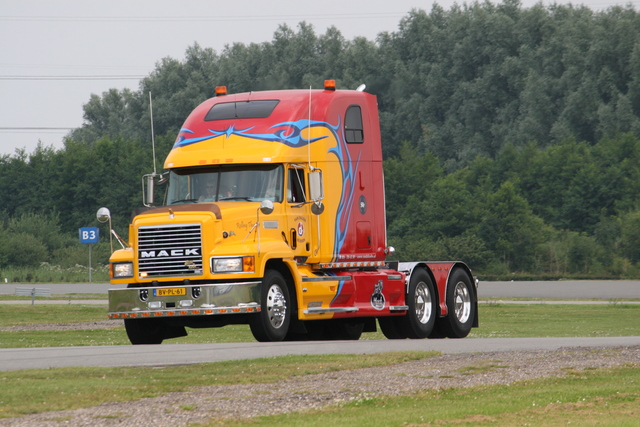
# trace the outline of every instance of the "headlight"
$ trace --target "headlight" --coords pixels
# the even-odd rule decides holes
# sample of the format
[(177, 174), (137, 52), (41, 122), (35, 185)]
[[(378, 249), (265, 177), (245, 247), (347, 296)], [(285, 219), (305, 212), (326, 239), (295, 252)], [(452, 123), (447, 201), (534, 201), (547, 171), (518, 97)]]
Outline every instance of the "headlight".
[(253, 256), (244, 256), (246, 257), (223, 258), (211, 258), (211, 264), (212, 272), (215, 273), (248, 272), (252, 272), (255, 271), (254, 264), (254, 260)]
[(112, 277), (115, 278), (133, 277), (133, 264), (130, 262), (125, 262), (123, 263), (114, 263), (111, 265), (112, 271)]

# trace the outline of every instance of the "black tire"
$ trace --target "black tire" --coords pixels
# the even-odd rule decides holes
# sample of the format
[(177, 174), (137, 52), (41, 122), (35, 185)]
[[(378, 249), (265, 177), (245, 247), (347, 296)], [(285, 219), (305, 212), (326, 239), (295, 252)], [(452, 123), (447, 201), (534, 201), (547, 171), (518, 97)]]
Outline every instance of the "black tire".
[(133, 345), (148, 344), (161, 344), (164, 338), (164, 333), (163, 329), (164, 325), (162, 320), (158, 319), (124, 319), (124, 322), (127, 335), (130, 341)]
[(344, 320), (329, 320), (324, 329), (322, 339), (329, 340), (359, 340), (362, 334), (365, 325), (364, 321), (359, 321), (356, 319), (346, 319)]
[(289, 291), (285, 281), (281, 274), (277, 271), (268, 269), (262, 281), (261, 292), (261, 311), (251, 316), (249, 323), (251, 331), (255, 339), (260, 342), (267, 342), (280, 341), (284, 340), (287, 334), (291, 320), (292, 310), (292, 306)]
[(447, 285), (447, 289), (446, 302), (448, 310), (447, 316), (438, 320), (438, 329), (445, 335), (450, 338), (464, 338), (469, 334), (473, 325), (476, 314), (477, 307), (475, 293), (471, 279), (467, 273), (461, 268), (457, 268), (452, 272)]
[(388, 339), (393, 339), (391, 340), (400, 339), (404, 339), (408, 338), (399, 327), (398, 317), (379, 317), (378, 321), (380, 328), (384, 336)]
[(324, 326), (327, 321), (303, 321), (303, 330), (306, 332), (297, 332), (292, 330), (292, 324), (290, 324), (289, 330), (285, 338), (285, 341), (316, 341), (321, 340), (324, 332)]
[(434, 327), (437, 315), (437, 298), (435, 293), (433, 281), (430, 276), (425, 270), (420, 268), (415, 270), (411, 276), (406, 301), (409, 308), (405, 316), (397, 318), (398, 328), (406, 337), (413, 339), (420, 339), (427, 338), (431, 333)]

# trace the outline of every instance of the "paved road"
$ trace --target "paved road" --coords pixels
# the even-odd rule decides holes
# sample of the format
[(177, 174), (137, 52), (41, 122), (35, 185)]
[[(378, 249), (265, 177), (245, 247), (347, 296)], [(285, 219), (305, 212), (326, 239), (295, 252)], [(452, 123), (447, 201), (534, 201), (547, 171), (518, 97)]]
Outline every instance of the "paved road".
[(618, 281), (608, 280), (587, 280), (577, 281), (569, 280), (565, 281), (495, 282), (480, 281), (478, 289), (479, 298), (523, 298), (546, 299), (550, 298), (557, 299), (598, 299), (607, 300), (618, 299), (640, 299), (640, 280), (622, 280)]
[[(613, 300), (626, 299), (637, 299), (630, 304), (640, 304), (640, 281), (585, 280), (583, 281), (530, 281), (526, 282), (486, 281), (480, 281), (478, 291), (480, 298), (498, 299), (503, 298), (520, 298), (544, 300), (544, 304), (582, 304), (585, 300), (592, 304), (608, 304)], [(84, 304), (107, 305), (106, 300), (67, 300), (60, 296), (72, 294), (107, 294), (111, 285), (107, 283), (85, 283), (83, 284), (22, 284), (0, 284), (0, 294), (14, 295), (16, 287), (27, 287), (46, 288), (50, 289), (54, 299), (36, 299), (36, 304)], [(25, 304), (24, 300), (19, 301), (0, 301), (0, 304)], [(507, 303), (523, 303), (520, 301), (503, 301)], [(558, 301), (548, 301), (554, 299)]]
[[(556, 349), (562, 347), (612, 347), (630, 345), (640, 345), (640, 337), (565, 338), (510, 338), (446, 340), (409, 340), (301, 342), (217, 344), (166, 344), (158, 346), (121, 346), (75, 347), (17, 349), (0, 349), (0, 370), (30, 369), (75, 366), (150, 366), (196, 363), (298, 354), (329, 354), (333, 353), (358, 354), (405, 350), (434, 350), (446, 353), (545, 349)], [(600, 299), (608, 303), (611, 299), (630, 298), (640, 299), (640, 281), (568, 281), (546, 282), (481, 282), (479, 286), (479, 296), (483, 298), (586, 299)], [(36, 287), (50, 287), (52, 294), (85, 293), (107, 293), (108, 284), (49, 284)], [(1, 284), (0, 293), (14, 294), (15, 285)]]
[(293, 355), (322, 354), (369, 354), (381, 352), (418, 350), (419, 351), (440, 351), (444, 353), (460, 353), (523, 350), (552, 350), (569, 347), (601, 347), (640, 346), (640, 337), (599, 337), (593, 338), (563, 337), (559, 338), (480, 338), (428, 340), (382, 340), (293, 342), (259, 343), (187, 344), (175, 344), (128, 346), (72, 347), (16, 349), (0, 349), (0, 371), (24, 369), (41, 369), (78, 366), (162, 366)]
[[(568, 280), (566, 281), (534, 281), (498, 282), (480, 281), (479, 288), (479, 297), (484, 298), (506, 298), (571, 299), (601, 299), (606, 300), (626, 298), (633, 298), (640, 299), (640, 280), (586, 280), (580, 281)], [(111, 285), (107, 283), (63, 284), (8, 284), (0, 283), (0, 294), (15, 294), (15, 287), (27, 287), (50, 288), (53, 295), (69, 294), (73, 293), (84, 294), (107, 294)]]

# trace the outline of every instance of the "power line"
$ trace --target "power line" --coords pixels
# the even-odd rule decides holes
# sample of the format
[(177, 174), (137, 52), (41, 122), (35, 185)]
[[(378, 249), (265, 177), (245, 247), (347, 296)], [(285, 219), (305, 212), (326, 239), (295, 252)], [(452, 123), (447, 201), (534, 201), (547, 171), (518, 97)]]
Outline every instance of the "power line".
[(34, 130), (71, 130), (76, 128), (74, 127), (34, 127), (28, 126), (30, 127), (0, 127), (0, 130), (21, 130), (25, 129)]
[(0, 21), (23, 21), (46, 22), (159, 22), (212, 22), (235, 21), (259, 21), (297, 19), (309, 20), (326, 19), (348, 19), (361, 18), (370, 19), (374, 18), (401, 17), (406, 15), (406, 13), (394, 12), (384, 12), (382, 13), (366, 13), (332, 14), (292, 15), (269, 15), (251, 16), (241, 15), (227, 16), (0, 16)]
[(139, 80), (145, 77), (144, 75), (57, 75), (59, 76), (51, 75), (8, 75), (4, 76), (0, 76), (0, 80), (72, 80)]
[(72, 130), (76, 129), (78, 127), (0, 127), (0, 133), (67, 133)]
[[(199, 15), (191, 16), (51, 16), (0, 16), (0, 21), (11, 22), (113, 22), (117, 23), (124, 22), (145, 22), (154, 23), (177, 22), (196, 22), (261, 21), (307, 20), (364, 19), (395, 18), (400, 18), (408, 15), (408, 11), (402, 12), (389, 12), (353, 13), (319, 14), (263, 15), (254, 16), (240, 15), (214, 16), (203, 16)], [(589, 3), (585, 6), (618, 6), (637, 5), (640, 0), (601, 0)], [(586, 3), (577, 1), (574, 3), (566, 2), (575, 6), (579, 6)], [(548, 5), (555, 4), (551, 1), (547, 1)]]

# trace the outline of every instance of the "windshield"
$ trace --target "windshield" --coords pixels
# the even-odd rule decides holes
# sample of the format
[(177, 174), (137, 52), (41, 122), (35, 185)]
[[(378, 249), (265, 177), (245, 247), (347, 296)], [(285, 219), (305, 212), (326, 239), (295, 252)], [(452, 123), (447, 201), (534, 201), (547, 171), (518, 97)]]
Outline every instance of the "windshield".
[(170, 171), (166, 201), (167, 205), (186, 203), (199, 203), (225, 201), (255, 201), (259, 202), (267, 199), (276, 202), (282, 202), (283, 186), (283, 165), (247, 165), (235, 166), (224, 166), (193, 168), (175, 169)]

